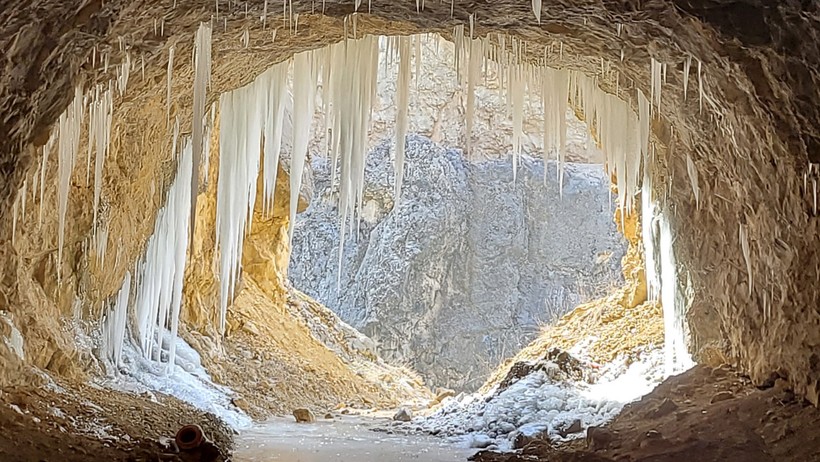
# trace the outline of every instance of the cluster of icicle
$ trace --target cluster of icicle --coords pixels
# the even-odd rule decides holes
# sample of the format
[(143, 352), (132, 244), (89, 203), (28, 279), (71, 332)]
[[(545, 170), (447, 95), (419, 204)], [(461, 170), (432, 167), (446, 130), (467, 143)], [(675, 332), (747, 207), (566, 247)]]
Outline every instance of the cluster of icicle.
[[(338, 184), (341, 233), (352, 232), (362, 203), (365, 160), (372, 105), (375, 95), (379, 48), (377, 38), (368, 36), (346, 40), (328, 48), (297, 54), (290, 60), (274, 66), (249, 85), (221, 97), (222, 124), (220, 128), (220, 179), (217, 214), (221, 288), (220, 315), (222, 327), (241, 266), (242, 239), (250, 226), (260, 162), (255, 153), (263, 152), (265, 203), (273, 201), (276, 170), (281, 144), (283, 99), (287, 98), (288, 72), (293, 82), (293, 143), (291, 174), (291, 222), (295, 213), (307, 151), (307, 140), (314, 112), (315, 88), (322, 88), (322, 110), (325, 115), (325, 133), (330, 133), (328, 152)], [(463, 25), (454, 29), (455, 61), (459, 82), (466, 87), (467, 152), (471, 147), (476, 87), (491, 65), (495, 67), (513, 124), (512, 159), (515, 166), (521, 154), (524, 102), (540, 99), (543, 111), (543, 157), (558, 160), (558, 181), (562, 181), (566, 135), (565, 116), (568, 103), (579, 109), (599, 141), (619, 191), (619, 206), (625, 214), (633, 213), (635, 196), (642, 192), (643, 227), (652, 297), (661, 299), (667, 313), (667, 347), (670, 364), (683, 364), (688, 357), (683, 340), (682, 313), (671, 227), (653, 193), (651, 181), (654, 149), (650, 142), (650, 122), (661, 105), (666, 66), (654, 60), (650, 63), (651, 91), (649, 98), (636, 89), (637, 111), (617, 96), (601, 91), (597, 77), (545, 65), (563, 52), (561, 44), (545, 48), (542, 62), (523, 60), (526, 43), (503, 36), (473, 38), (472, 19), (468, 36)], [(404, 139), (408, 129), (408, 110), (413, 68), (420, 69), (420, 36), (387, 38), (389, 59), (398, 59), (395, 159), (395, 195), (400, 197), (403, 174)], [(689, 175), (695, 199), (699, 199), (696, 168), (689, 158)]]
[(117, 366), (121, 360), (122, 346), (127, 334), (126, 330), (129, 311), (135, 322), (135, 333), (144, 356), (159, 363), (167, 363), (170, 367), (174, 364), (180, 311), (182, 305), (183, 283), (189, 239), (189, 233), (193, 163), (193, 151), (191, 138), (185, 137), (178, 162), (177, 175), (170, 187), (165, 204), (158, 212), (154, 230), (146, 245), (145, 254), (135, 267), (133, 285), (130, 271), (127, 275), (110, 311), (105, 316), (103, 322), (103, 345), (109, 359)]

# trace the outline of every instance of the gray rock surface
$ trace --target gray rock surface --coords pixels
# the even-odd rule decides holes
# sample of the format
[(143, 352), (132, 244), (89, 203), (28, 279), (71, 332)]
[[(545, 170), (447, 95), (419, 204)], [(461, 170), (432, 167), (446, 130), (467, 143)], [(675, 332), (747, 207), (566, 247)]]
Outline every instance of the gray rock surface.
[(620, 281), (620, 261), (626, 245), (614, 225), (608, 179), (599, 165), (566, 164), (562, 198), (559, 193), (555, 164), (548, 162), (545, 182), (543, 161), (522, 157), (515, 182), (510, 159), (469, 163), (458, 150), (448, 150), (423, 137), (410, 135), (408, 141), (405, 181), (400, 200), (394, 205), (392, 160), (389, 141), (378, 145), (367, 159), (364, 210), (347, 235), (340, 268), (338, 255), (340, 237), (337, 210), (337, 187), (331, 187), (328, 160), (318, 157), (313, 160), (315, 190), (309, 209), (297, 217), (289, 273), (294, 285), (338, 313), (342, 319), (372, 338), (384, 358), (410, 365), (423, 375), (429, 384), (470, 391), (476, 389), (499, 362), (512, 355), (538, 335), (540, 327)]

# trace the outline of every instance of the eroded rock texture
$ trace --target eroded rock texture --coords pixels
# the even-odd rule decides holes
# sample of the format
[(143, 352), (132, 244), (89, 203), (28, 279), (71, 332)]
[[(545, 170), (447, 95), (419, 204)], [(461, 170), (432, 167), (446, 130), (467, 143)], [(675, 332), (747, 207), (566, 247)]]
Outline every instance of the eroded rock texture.
[(390, 359), (411, 365), (432, 384), (471, 390), (477, 388), (496, 365), (526, 345), (539, 333), (539, 327), (620, 282), (620, 263), (626, 244), (614, 226), (608, 179), (599, 165), (568, 164), (561, 198), (554, 163), (550, 163), (544, 179), (544, 162), (524, 157), (515, 180), (509, 159), (469, 163), (460, 151), (445, 149), (420, 136), (408, 137), (406, 176), (400, 200), (395, 202), (389, 141), (381, 144), (368, 157), (363, 220), (354, 224), (359, 233), (346, 239), (341, 274), (337, 263), (340, 236), (336, 206), (338, 199), (326, 160), (318, 157), (313, 163), (318, 185), (310, 208), (297, 219), (289, 275), (295, 286), (321, 301), (376, 341), (380, 353)]
[[(649, 57), (669, 64), (660, 115), (652, 127), (658, 146), (653, 174), (656, 191), (676, 233), (675, 245), (692, 335), (691, 349), (699, 360), (731, 361), (760, 381), (777, 369), (803, 394), (816, 403), (820, 393), (818, 285), (820, 261), (817, 219), (812, 209), (812, 179), (803, 186), (808, 160), (819, 160), (820, 92), (820, 5), (811, 1), (707, 0), (545, 1), (541, 23), (536, 23), (528, 0), (482, 0), (471, 2), (427, 2), (424, 12), (417, 13), (415, 2), (368, 1), (372, 14), (358, 16), (359, 33), (449, 32), (475, 14), (478, 35), (502, 31), (530, 41), (540, 57), (542, 46), (562, 42), (563, 54), (548, 56), (554, 64), (597, 74), (602, 59), (619, 71), (619, 96), (633, 101), (636, 86), (649, 95)], [(159, 195), (146, 194), (151, 178), (161, 178), (172, 169), (170, 161), (139, 165), (144, 153), (167, 141), (167, 132), (157, 139), (139, 135), (142, 119), (132, 117), (153, 102), (161, 113), (167, 48), (176, 42), (178, 57), (188, 57), (197, 22), (214, 18), (214, 1), (132, 0), (86, 1), (10, 0), (0, 10), (0, 46), (4, 57), (0, 74), (0, 160), (3, 236), (0, 252), (3, 293), (0, 304), (19, 323), (47, 328), (22, 328), (29, 351), (44, 352), (26, 359), (56, 370), (64, 369), (68, 360), (56, 353), (70, 349), (70, 337), (61, 331), (57, 319), (71, 313), (73, 301), (91, 292), (94, 306), (112, 293), (138, 252), (123, 252), (120, 264), (108, 269), (106, 283), (87, 286), (70, 280), (57, 290), (51, 257), (56, 239), (53, 231), (34, 237), (27, 251), (11, 246), (11, 203), (26, 178), (37, 168), (47, 129), (66, 106), (74, 83), (106, 82), (116, 71), (89, 64), (93, 49), (108, 52), (112, 64), (121, 61), (120, 38), (135, 60), (145, 61), (146, 76), (115, 102), (117, 145), (127, 158), (106, 173), (106, 189), (121, 189), (126, 200), (111, 200), (111, 212), (143, 242), (159, 202)], [(352, 13), (354, 1), (326, 2), (325, 15), (311, 14), (320, 2), (294, 1), (293, 9), (300, 14), (298, 34), (293, 35), (283, 26), (274, 43), (260, 21), (263, 0), (224, 2), (214, 35), (214, 71), (209, 97), (247, 82), (270, 64), (297, 52), (338, 41), (345, 27), (341, 17)], [(71, 196), (68, 228), (81, 230), (69, 239), (68, 255), (83, 255), (90, 196)], [(177, 60), (173, 110), (183, 121), (183, 133), (190, 120), (190, 59)], [(682, 64), (689, 55), (702, 64), (704, 98), (702, 109), (694, 89), (684, 101)], [(699, 173), (702, 199), (697, 207), (687, 177), (687, 155)], [(741, 252), (740, 227), (747, 234), (748, 254)], [(239, 45), (243, 29), (249, 31), (250, 47)], [(79, 257), (66, 259), (65, 265), (74, 265)], [(15, 355), (2, 353), (10, 365)], [(603, 88), (614, 91), (612, 84), (602, 81)], [(283, 24), (277, 15), (268, 24)]]

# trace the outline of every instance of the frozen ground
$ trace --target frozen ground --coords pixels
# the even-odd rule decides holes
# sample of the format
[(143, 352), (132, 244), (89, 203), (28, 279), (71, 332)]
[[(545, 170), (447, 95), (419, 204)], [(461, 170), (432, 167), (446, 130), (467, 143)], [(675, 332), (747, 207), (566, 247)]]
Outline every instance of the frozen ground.
[(241, 410), (231, 403), (233, 393), (229, 388), (215, 384), (201, 363), (200, 355), (181, 338), (177, 338), (175, 365), (170, 369), (167, 364), (148, 360), (144, 358), (140, 350), (128, 339), (123, 345), (122, 364), (113, 375), (102, 381), (101, 385), (123, 391), (135, 393), (158, 392), (173, 396), (202, 410), (214, 414), (222, 419), (235, 430), (246, 428), (252, 424), (252, 420)]
[(442, 462), (464, 461), (475, 451), (463, 448), (434, 437), (422, 435), (404, 435), (372, 432), (373, 425), (384, 425), (388, 422), (353, 416), (337, 416), (332, 420), (324, 419), (312, 424), (297, 424), (291, 419), (274, 419), (244, 432), (238, 437), (234, 458), (235, 462), (271, 462), (275, 461), (292, 462), (315, 462), (340, 461), (363, 462), (405, 462), (409, 461)]
[(501, 450), (510, 450), (519, 434), (528, 435), (548, 434), (551, 440), (562, 440), (582, 437), (589, 426), (602, 425), (616, 416), (624, 405), (639, 398), (653, 389), (663, 378), (663, 349), (653, 349), (641, 353), (638, 359), (628, 364), (625, 358), (619, 358), (599, 370), (593, 384), (580, 380), (560, 380), (562, 374), (556, 363), (545, 363), (545, 369), (528, 373), (501, 391), (498, 387), (485, 394), (462, 395), (446, 399), (434, 413), (425, 417), (417, 417), (411, 422), (393, 426), (411, 431), (418, 430), (441, 436), (469, 447), (494, 447)]

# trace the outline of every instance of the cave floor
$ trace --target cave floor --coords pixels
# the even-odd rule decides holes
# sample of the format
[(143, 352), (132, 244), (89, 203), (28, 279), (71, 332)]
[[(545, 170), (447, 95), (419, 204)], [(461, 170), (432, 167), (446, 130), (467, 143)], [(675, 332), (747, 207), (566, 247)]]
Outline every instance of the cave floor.
[(333, 419), (318, 419), (315, 423), (305, 424), (294, 423), (292, 419), (273, 419), (241, 434), (236, 442), (235, 462), (316, 462), (339, 461), (372, 462), (404, 462), (408, 461), (447, 462), (464, 461), (476, 451), (459, 447), (440, 438), (424, 435), (404, 435), (373, 431), (373, 429), (389, 425), (389, 420), (347, 415), (334, 415)]
[(39, 382), (0, 389), (0, 462), (37, 462), (156, 461), (163, 450), (158, 441), (164, 437), (173, 437), (181, 426), (192, 423), (200, 425), (209, 438), (227, 453), (232, 446), (232, 433), (226, 425), (214, 417), (169, 396), (125, 393), (97, 387), (79, 382), (41, 377)]
[[(514, 453), (476, 452), (440, 438), (416, 434), (393, 434), (371, 430), (386, 427), (387, 420), (340, 414), (311, 424), (296, 424), (290, 419), (276, 419), (260, 424), (236, 437), (235, 462), (319, 462), (343, 460), (362, 462), (389, 460), (395, 462), (414, 460), (440, 462), (472, 459), (479, 462), (557, 461), (664, 461), (707, 462), (820, 461), (820, 410), (795, 396), (780, 378), (757, 388), (746, 378), (725, 367), (715, 369), (699, 366), (669, 379), (642, 399), (628, 406), (608, 426), (591, 430), (586, 438), (559, 446), (537, 441)], [(197, 422), (222, 448), (231, 448), (231, 433), (215, 419), (171, 398), (120, 393), (87, 385), (51, 382), (2, 389), (0, 393), (0, 461), (155, 461), (161, 451), (157, 442), (162, 436), (172, 436), (181, 425)]]
[(479, 462), (509, 462), (530, 461), (581, 462), (612, 461), (717, 462), (820, 461), (820, 411), (809, 403), (796, 398), (781, 379), (773, 380), (759, 388), (727, 367), (714, 369), (703, 366), (698, 366), (682, 374), (669, 378), (642, 399), (625, 407), (620, 415), (605, 427), (592, 430), (585, 440), (578, 440), (568, 446), (556, 447), (540, 442), (532, 443), (519, 452), (504, 454), (486, 451), (477, 454), (472, 460)]

